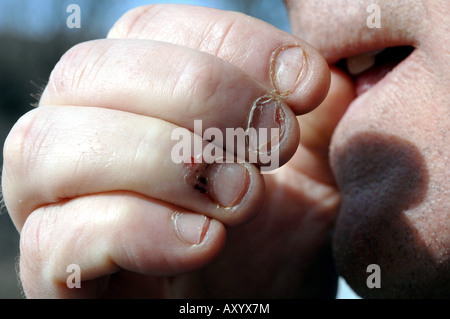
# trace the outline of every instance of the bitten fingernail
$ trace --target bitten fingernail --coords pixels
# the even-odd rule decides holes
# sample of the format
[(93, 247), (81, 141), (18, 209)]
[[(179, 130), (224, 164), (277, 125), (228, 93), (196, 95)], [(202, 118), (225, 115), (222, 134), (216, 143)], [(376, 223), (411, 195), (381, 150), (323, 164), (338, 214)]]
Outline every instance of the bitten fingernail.
[(277, 93), (283, 96), (289, 95), (291, 93), (295, 90), (297, 86), (302, 73), (306, 65), (305, 52), (299, 45), (286, 45), (276, 50), (273, 54), (271, 65), (271, 72), (272, 83)]
[(188, 244), (193, 245), (197, 245), (201, 243), (205, 237), (210, 225), (210, 220), (207, 216), (197, 214), (189, 213), (185, 213), (175, 212), (172, 217), (177, 234), (181, 240)]

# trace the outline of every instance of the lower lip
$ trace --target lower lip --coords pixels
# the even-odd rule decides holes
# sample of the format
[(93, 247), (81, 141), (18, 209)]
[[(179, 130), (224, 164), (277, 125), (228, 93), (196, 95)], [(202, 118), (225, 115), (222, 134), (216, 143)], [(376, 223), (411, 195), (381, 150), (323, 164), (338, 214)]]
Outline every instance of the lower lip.
[(356, 76), (355, 77), (355, 88), (357, 96), (361, 95), (370, 89), (389, 73), (395, 65), (395, 63), (390, 64), (385, 64), (373, 67)]

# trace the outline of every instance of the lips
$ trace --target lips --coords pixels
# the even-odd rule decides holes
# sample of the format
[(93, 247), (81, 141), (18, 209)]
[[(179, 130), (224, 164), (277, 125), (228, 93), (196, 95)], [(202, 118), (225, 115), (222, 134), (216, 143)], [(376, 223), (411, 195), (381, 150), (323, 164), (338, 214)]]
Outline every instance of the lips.
[[(350, 89), (355, 88), (358, 95), (351, 103), (347, 103), (353, 95), (342, 106), (339, 99), (335, 99), (335, 105), (347, 108), (333, 132), (329, 150), (330, 166), (341, 196), (341, 202), (333, 232), (333, 253), (339, 272), (356, 293), (364, 297), (393, 298), (448, 298), (450, 290), (449, 279), (448, 203), (444, 199), (448, 186), (442, 176), (448, 176), (442, 155), (448, 152), (448, 62), (446, 58), (448, 51), (447, 30), (442, 22), (445, 18), (448, 1), (376, 1), (381, 9), (382, 28), (372, 29), (366, 25), (366, 7), (374, 1), (366, 0), (357, 1), (335, 0), (322, 1), (306, 0), (287, 1), (291, 9), (292, 29), (294, 33), (317, 48), (330, 65), (344, 70), (353, 83), (346, 78), (335, 77), (335, 83), (344, 84)], [(381, 289), (371, 289), (367, 284), (371, 276), (367, 267), (376, 263), (381, 269)]]
[[(412, 287), (404, 288), (406, 284), (411, 282), (415, 272), (426, 271), (426, 263), (430, 264), (427, 253), (417, 253), (418, 240), (412, 232), (408, 219), (404, 217), (404, 212), (420, 205), (426, 193), (428, 174), (419, 150), (406, 139), (402, 139), (389, 115), (393, 115), (397, 111), (399, 79), (405, 79), (404, 74), (410, 74), (417, 54), (411, 54), (414, 50), (414, 46), (387, 38), (361, 42), (355, 41), (350, 48), (334, 47), (336, 54), (329, 48), (322, 46), (321, 50), (327, 53), (327, 60), (348, 74), (353, 81), (357, 97), (349, 106), (346, 113), (339, 123), (333, 135), (330, 147), (330, 162), (342, 200), (333, 235), (333, 253), (339, 271), (356, 293), (363, 297), (416, 297), (422, 294), (431, 296), (426, 283), (418, 282)], [(369, 289), (366, 283), (368, 274), (366, 270), (368, 265), (374, 263), (383, 268), (383, 290)], [(413, 267), (409, 266), (418, 254), (424, 260)], [(400, 255), (405, 258), (393, 258)]]
[(362, 94), (369, 90), (375, 85), (397, 66), (400, 63), (408, 57), (414, 49), (412, 46), (398, 46), (366, 52), (348, 57), (339, 61), (336, 65), (348, 73), (353, 79), (355, 83), (355, 88), (357, 96)]
[[(425, 159), (414, 138), (407, 133), (411, 130), (405, 122), (398, 119), (408, 110), (404, 104), (412, 96), (411, 87), (404, 85), (414, 80), (419, 50), (411, 54), (415, 50), (410, 46), (388, 47), (379, 52), (368, 51), (362, 56), (355, 56), (339, 59), (338, 66), (346, 71), (353, 80), (358, 97), (352, 102), (335, 130), (330, 147), (330, 164), (333, 170), (342, 200), (333, 235), (333, 251), (339, 272), (360, 296), (368, 298), (412, 298), (437, 295), (427, 282), (416, 279), (418, 273), (427, 273), (429, 265), (433, 265), (430, 255), (420, 240), (414, 224), (406, 213), (416, 216), (428, 190), (429, 174)], [(366, 269), (369, 264), (378, 264), (383, 270), (383, 289), (369, 289), (366, 283), (368, 275)]]

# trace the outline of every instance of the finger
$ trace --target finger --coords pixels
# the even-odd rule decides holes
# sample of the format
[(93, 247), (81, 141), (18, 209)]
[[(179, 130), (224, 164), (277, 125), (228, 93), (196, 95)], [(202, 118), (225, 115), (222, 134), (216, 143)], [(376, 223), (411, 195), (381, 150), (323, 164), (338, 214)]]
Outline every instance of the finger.
[(262, 85), (234, 66), (214, 56), (171, 44), (145, 40), (103, 40), (84, 43), (75, 47), (64, 56), (53, 71), (48, 85), (40, 101), (40, 105), (72, 105), (105, 107), (159, 118), (194, 131), (196, 119), (200, 121), (202, 134), (209, 128), (218, 128), (226, 137), (226, 129), (239, 128), (246, 131), (253, 129), (257, 132), (267, 132), (259, 130), (278, 130), (279, 134), (272, 135), (280, 140), (270, 145), (278, 152), (280, 165), (286, 162), (294, 153), (299, 141), (299, 129), (295, 116), (288, 106), (278, 96), (274, 95)]
[[(20, 228), (30, 212), (43, 205), (90, 194), (121, 190), (126, 190), (171, 203), (189, 210), (199, 212), (230, 225), (241, 223), (252, 217), (260, 207), (264, 191), (263, 179), (256, 167), (247, 163), (214, 163), (215, 157), (208, 159), (203, 147), (207, 142), (186, 130), (181, 141), (172, 139), (172, 134), (178, 127), (168, 122), (130, 113), (101, 108), (83, 107), (49, 107), (37, 108), (23, 117), (13, 128), (5, 144), (4, 187), (5, 203), (12, 214), (14, 222)], [(186, 164), (176, 157), (182, 145), (183, 155), (197, 160)]]
[(326, 98), (317, 109), (300, 118), (300, 123), (304, 131), (302, 138), (302, 145), (309, 149), (319, 152), (328, 154), (328, 150), (333, 133), (345, 112), (350, 104), (355, 98), (355, 92), (352, 79), (340, 69), (333, 67), (331, 69), (331, 84), (329, 92)]
[(272, 88), (283, 97), (296, 114), (302, 114), (314, 109), (324, 98), (328, 90), (330, 78), (327, 64), (320, 54), (311, 46), (298, 38), (271, 25), (243, 14), (202, 7), (179, 5), (152, 5), (136, 8), (126, 13), (113, 27), (107, 36), (111, 38), (128, 38), (149, 39), (169, 42), (209, 53), (235, 65), (254, 78), (265, 85)]
[(330, 90), (328, 95), (321, 105), (311, 112), (299, 118), (299, 122), (302, 128), (302, 136), (301, 143), (297, 151), (290, 162), (294, 168), (313, 179), (322, 183), (335, 186), (335, 181), (330, 167), (328, 158), (329, 148), (334, 131), (340, 120), (355, 97), (355, 93), (352, 81), (345, 73), (338, 69), (332, 67), (331, 72), (332, 78)]
[[(203, 266), (218, 254), (223, 246), (225, 237), (225, 227), (219, 222), (202, 215), (186, 212), (175, 207), (131, 193), (123, 192), (115, 192), (81, 197), (61, 203), (42, 207), (33, 212), (27, 220), (21, 234), (20, 276), (27, 296), (43, 298), (52, 297), (98, 297), (107, 291), (108, 276), (122, 269), (141, 274), (155, 276), (171, 276), (191, 271)], [(79, 288), (69, 288), (74, 284), (79, 279)], [(149, 290), (156, 287), (142, 287)], [(136, 289), (143, 289), (137, 285)]]

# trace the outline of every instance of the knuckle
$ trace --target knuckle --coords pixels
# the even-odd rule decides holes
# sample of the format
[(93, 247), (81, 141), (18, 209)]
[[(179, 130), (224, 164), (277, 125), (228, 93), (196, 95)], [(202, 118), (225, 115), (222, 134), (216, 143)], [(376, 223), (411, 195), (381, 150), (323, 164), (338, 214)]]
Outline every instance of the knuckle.
[(108, 38), (119, 38), (138, 37), (140, 32), (142, 29), (142, 24), (147, 25), (151, 21), (153, 17), (157, 16), (159, 12), (161, 12), (164, 6), (165, 5), (159, 5), (147, 5), (134, 8), (128, 11), (115, 23), (111, 29), (108, 34)]
[(29, 179), (33, 172), (39, 172), (39, 166), (45, 159), (48, 149), (51, 145), (50, 137), (53, 133), (52, 127), (54, 124), (53, 112), (39, 108), (27, 113), (20, 118), (11, 130), (4, 144), (4, 163), (5, 169), (8, 173), (9, 178), (14, 177), (14, 180), (19, 183), (25, 183)]
[(242, 41), (248, 27), (242, 24), (240, 13), (230, 13), (229, 15), (212, 20), (207, 26), (202, 39), (199, 49), (208, 52), (210, 52), (217, 56), (227, 56), (232, 54), (237, 44)]
[[(49, 82), (40, 101), (40, 105), (44, 105), (48, 104), (52, 105), (59, 104), (64, 105), (64, 97), (69, 96), (76, 97), (79, 90), (83, 87), (89, 87), (94, 80), (97, 73), (94, 69), (101, 68), (103, 58), (107, 57), (108, 47), (104, 40), (94, 40), (75, 45), (64, 54), (55, 66), (50, 75)], [(96, 61), (96, 63), (90, 63), (90, 61)]]
[(201, 38), (198, 46), (198, 50), (210, 53), (227, 61), (231, 61), (239, 66), (242, 65), (244, 60), (253, 58), (252, 51), (252, 47), (260, 48), (262, 43), (266, 44), (271, 42), (271, 38), (269, 33), (268, 35), (266, 26), (261, 24), (261, 22), (251, 17), (239, 12), (226, 12), (217, 14), (204, 25), (201, 33)]
[(63, 219), (56, 209), (51, 206), (44, 206), (33, 211), (27, 218), (21, 231), (19, 246), (20, 250), (20, 264), (19, 273), (24, 289), (27, 294), (41, 291), (53, 283), (64, 281), (65, 271), (67, 265), (61, 262), (69, 251), (68, 247), (66, 237), (75, 237), (75, 234), (66, 231), (61, 227)]
[[(213, 108), (214, 101), (218, 96), (218, 91), (221, 85), (222, 81), (221, 77), (216, 75), (222, 73), (217, 73), (217, 65), (211, 61), (203, 61), (203, 64), (192, 62), (186, 65), (184, 71), (181, 75), (174, 88), (174, 95), (178, 95), (178, 92), (183, 92), (187, 88), (186, 100), (191, 102), (189, 103), (187, 112), (192, 116), (198, 117), (204, 115), (203, 113), (208, 113), (209, 109)], [(186, 82), (181, 79), (185, 78)]]
[(49, 237), (51, 233), (47, 227), (45, 227), (42, 217), (44, 217), (36, 211), (27, 218), (27, 219), (21, 231), (20, 242), (20, 272), (21, 276), (25, 275), (28, 273), (33, 275), (33, 276), (44, 273), (43, 264), (48, 263), (48, 259), (44, 256), (46, 252), (48, 252), (49, 244), (51, 241)]
[[(250, 95), (254, 92), (256, 87), (254, 83), (239, 70), (232, 67), (227, 63), (211, 55), (206, 55), (200, 60), (195, 59), (182, 63), (183, 70), (178, 76), (175, 83), (171, 87), (171, 92), (172, 96), (184, 100), (186, 107), (185, 112), (191, 117), (197, 118), (210, 117), (218, 112), (226, 111), (230, 111), (230, 105), (234, 105), (241, 104)], [(257, 90), (261, 89), (258, 86)]]
[(36, 133), (40, 130), (36, 127), (37, 119), (36, 121), (38, 110), (33, 110), (22, 116), (15, 124), (9, 133), (5, 141), (3, 153), (4, 153), (4, 165), (16, 176), (20, 176), (23, 171), (27, 170), (27, 167), (30, 162), (30, 155), (40, 143), (36, 142)]

